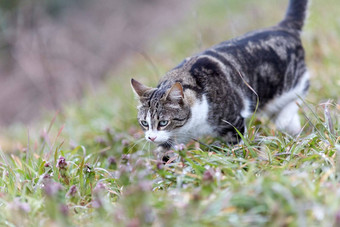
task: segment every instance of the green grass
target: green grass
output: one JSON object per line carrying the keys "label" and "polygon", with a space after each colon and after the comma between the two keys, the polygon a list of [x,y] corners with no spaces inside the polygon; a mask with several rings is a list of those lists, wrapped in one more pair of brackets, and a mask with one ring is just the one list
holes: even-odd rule
{"label": "green grass", "polygon": [[340,140],[339,98],[340,88],[339,70],[340,52],[340,8],[337,0],[313,1],[310,10],[310,17],[302,34],[307,56],[307,63],[313,73],[311,91],[301,109],[301,113],[304,129],[300,136],[294,138],[276,131],[274,125],[264,119],[257,119],[249,125],[244,145],[229,147],[211,138],[189,143],[185,149],[173,151],[180,156],[180,161],[162,165],[152,154],[153,147],[146,143],[136,121],[136,101],[130,88],[129,79],[133,77],[154,86],[160,76],[184,58],[216,43],[253,29],[271,25],[282,18],[287,1],[258,1],[214,0],[204,2],[188,13],[187,19],[177,27],[155,40],[146,53],[152,62],[138,53],[118,69],[112,69],[112,78],[95,92],[89,92],[80,103],[68,105],[56,115],[47,112],[46,119],[27,127],[19,125],[12,126],[2,132],[0,156],[0,226],[205,226],[331,226],[340,224],[339,164]]}

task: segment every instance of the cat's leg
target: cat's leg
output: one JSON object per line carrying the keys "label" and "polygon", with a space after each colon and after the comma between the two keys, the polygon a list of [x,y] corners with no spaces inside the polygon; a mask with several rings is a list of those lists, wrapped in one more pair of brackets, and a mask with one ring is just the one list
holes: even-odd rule
{"label": "cat's leg", "polygon": [[296,101],[292,101],[294,102],[291,102],[287,105],[279,112],[275,118],[275,124],[279,130],[285,131],[291,135],[296,135],[301,131],[301,127],[300,118],[298,114],[298,109],[299,109],[297,104]]}
{"label": "cat's leg", "polygon": [[176,155],[173,150],[172,151],[170,146],[160,145],[154,150],[154,155],[156,159],[165,163],[171,159],[176,156]]}
{"label": "cat's leg", "polygon": [[242,117],[238,117],[236,122],[235,122],[232,124],[226,121],[223,122],[227,124],[227,126],[223,127],[219,132],[220,137],[227,143],[231,145],[242,143],[242,139],[240,135],[241,133],[242,137],[246,131],[245,123],[245,119]]}
{"label": "cat's leg", "polygon": [[165,157],[166,159],[167,154],[166,154],[169,150],[171,148],[162,145],[158,145],[156,149],[153,152],[154,155],[157,160],[161,160],[162,161]]}

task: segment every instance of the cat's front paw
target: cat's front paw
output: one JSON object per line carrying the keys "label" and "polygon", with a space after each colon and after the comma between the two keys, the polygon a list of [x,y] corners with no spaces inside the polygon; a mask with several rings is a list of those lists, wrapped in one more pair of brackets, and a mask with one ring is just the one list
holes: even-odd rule
{"label": "cat's front paw", "polygon": [[156,158],[156,159],[161,161],[165,164],[168,164],[178,159],[178,154],[177,154],[172,150],[165,149],[164,147],[160,146],[154,150],[154,154]]}

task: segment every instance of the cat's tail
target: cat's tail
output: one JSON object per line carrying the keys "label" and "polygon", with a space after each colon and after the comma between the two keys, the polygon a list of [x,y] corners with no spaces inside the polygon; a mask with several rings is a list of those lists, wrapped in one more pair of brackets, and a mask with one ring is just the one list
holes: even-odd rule
{"label": "cat's tail", "polygon": [[306,15],[306,13],[308,5],[308,0],[290,0],[289,5],[287,9],[285,17],[279,24],[279,26],[287,27],[301,31],[303,26]]}

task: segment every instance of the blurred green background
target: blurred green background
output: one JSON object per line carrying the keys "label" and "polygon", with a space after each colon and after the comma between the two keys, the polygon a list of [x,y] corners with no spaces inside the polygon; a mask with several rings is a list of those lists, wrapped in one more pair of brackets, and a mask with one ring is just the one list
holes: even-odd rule
{"label": "blurred green background", "polygon": [[44,0],[10,1],[2,0],[0,6],[0,125],[4,126],[19,122],[26,124],[38,119],[45,110],[57,110],[64,104],[81,99],[85,91],[97,91],[97,85],[102,84],[108,77],[112,77],[111,71],[118,68],[129,57],[139,52],[146,52],[145,46],[161,33],[185,16],[185,11],[193,2],[143,0],[141,1],[131,0],[127,1],[119,0],[112,1],[106,0],[91,1],[67,0]]}

